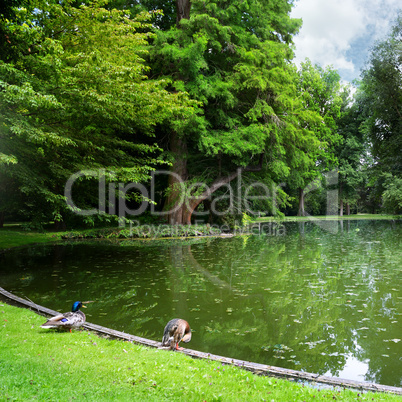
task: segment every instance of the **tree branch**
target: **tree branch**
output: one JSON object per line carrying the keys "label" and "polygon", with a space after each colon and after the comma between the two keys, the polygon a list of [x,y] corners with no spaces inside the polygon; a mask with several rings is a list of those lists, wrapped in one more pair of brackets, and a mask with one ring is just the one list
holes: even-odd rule
{"label": "tree branch", "polygon": [[190,205],[192,211],[204,200],[210,196],[221,187],[229,183],[236,178],[243,172],[257,172],[262,170],[262,167],[264,154],[263,152],[260,156],[258,165],[251,165],[237,168],[236,170],[227,176],[221,176],[214,181],[208,189],[203,192],[200,196],[194,197]]}

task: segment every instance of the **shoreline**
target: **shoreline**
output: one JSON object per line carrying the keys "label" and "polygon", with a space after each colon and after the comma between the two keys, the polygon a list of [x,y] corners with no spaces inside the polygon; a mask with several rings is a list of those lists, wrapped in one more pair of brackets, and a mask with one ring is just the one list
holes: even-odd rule
{"label": "shoreline", "polygon": [[137,240],[142,241],[179,240],[203,239],[220,237],[225,238],[257,234],[252,230],[259,229],[265,224],[279,226],[284,223],[331,222],[377,220],[402,221],[402,216],[361,214],[361,215],[302,217],[291,216],[282,218],[268,217],[259,218],[250,222],[248,226],[230,228],[226,225],[193,224],[189,226],[184,226],[161,224],[144,224],[129,228],[123,227],[115,227],[62,231],[64,232],[46,231],[41,232],[35,231],[25,231],[17,224],[6,224],[0,231],[0,253],[13,249],[48,244],[55,244],[66,241],[95,240]]}

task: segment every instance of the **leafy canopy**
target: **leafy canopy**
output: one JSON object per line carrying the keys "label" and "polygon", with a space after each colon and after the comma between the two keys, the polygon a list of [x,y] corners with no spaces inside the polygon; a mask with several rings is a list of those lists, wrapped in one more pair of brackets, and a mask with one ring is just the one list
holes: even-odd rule
{"label": "leafy canopy", "polygon": [[[29,8],[18,8],[14,20],[2,19],[1,26],[10,42],[12,58],[0,60],[0,145],[1,176],[10,177],[29,202],[29,214],[50,215],[46,218],[61,219],[66,207],[63,193],[64,185],[71,174],[81,170],[98,170],[105,174],[107,181],[139,182],[148,180],[150,171],[163,162],[158,155],[159,148],[153,139],[155,126],[166,120],[184,119],[192,114],[192,106],[184,94],[165,91],[168,80],[151,80],[146,77],[148,69],[143,59],[150,36],[149,14],[141,14],[133,21],[123,11],[103,9],[97,1],[88,6],[75,7],[69,2],[50,2],[34,0]],[[80,192],[82,196],[82,207],[92,203],[84,184]]]}

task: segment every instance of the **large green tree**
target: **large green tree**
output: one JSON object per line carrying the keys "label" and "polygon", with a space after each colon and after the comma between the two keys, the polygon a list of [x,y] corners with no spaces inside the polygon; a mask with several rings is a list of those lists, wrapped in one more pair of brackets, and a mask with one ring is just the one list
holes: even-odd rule
{"label": "large green tree", "polygon": [[299,150],[300,156],[295,159],[295,163],[287,180],[288,187],[297,190],[298,200],[298,216],[305,216],[305,191],[307,186],[319,181],[323,174],[334,167],[337,161],[335,148],[342,140],[337,131],[337,125],[336,121],[339,116],[344,99],[341,94],[345,89],[341,86],[339,74],[331,67],[322,68],[318,65],[314,65],[308,59],[298,68],[297,83],[298,95],[302,100],[306,118],[302,121],[302,116],[297,116],[300,121],[300,125],[309,130],[311,139]]}
{"label": "large green tree", "polygon": [[368,66],[362,73],[361,88],[365,96],[366,117],[365,128],[372,145],[372,153],[377,162],[388,169],[398,173],[402,173],[402,155],[400,151],[402,147],[402,98],[402,48],[401,44],[402,38],[402,12],[400,12],[391,33],[385,40],[378,43],[373,49]]}
{"label": "large green tree", "polygon": [[[77,171],[92,171],[91,175],[109,182],[142,182],[148,180],[150,172],[161,162],[159,149],[153,138],[155,125],[166,121],[182,120],[193,113],[183,94],[165,91],[166,81],[146,79],[147,68],[143,60],[150,28],[146,14],[132,20],[122,11],[102,9],[96,2],[88,6],[73,7],[69,2],[47,2],[38,0],[30,2],[30,7],[16,9],[14,19],[3,18],[0,23],[9,43],[9,57],[0,59],[0,177],[22,193],[24,202],[18,208],[27,212],[29,219],[62,221],[68,213],[64,192],[66,181]],[[97,202],[97,191],[94,198],[89,195],[96,183],[81,175],[74,186],[74,199],[80,209],[93,207]],[[7,188],[0,186],[0,199],[7,197]],[[0,210],[4,213],[9,207],[2,203]]]}
{"label": "large green tree", "polygon": [[[372,50],[368,64],[362,75],[360,88],[362,92],[362,102],[365,121],[362,126],[368,141],[371,145],[370,149],[373,161],[369,171],[369,181],[372,191],[370,197],[378,207],[382,202],[386,202],[386,206],[395,205],[394,212],[401,211],[397,207],[402,201],[399,197],[402,192],[399,184],[402,173],[402,70],[402,12],[399,12],[392,30],[385,40],[377,43]],[[386,198],[382,199],[383,192],[387,189]],[[388,173],[392,173],[393,179],[389,177]]]}
{"label": "large green tree", "polygon": [[[306,109],[297,92],[294,70],[290,62],[292,58],[292,38],[300,26],[300,21],[289,18],[292,2],[284,0],[266,1],[200,1],[176,1],[177,16],[175,25],[166,31],[159,32],[152,51],[152,74],[173,77],[172,90],[184,90],[194,99],[202,103],[196,118],[179,133],[176,129],[165,127],[164,138],[168,138],[167,146],[173,159],[168,194],[165,205],[169,222],[179,224],[189,224],[193,212],[201,202],[244,172],[259,171],[272,179],[282,180],[312,146],[318,146],[319,141],[311,130],[301,122],[317,118],[317,114]],[[194,180],[208,184],[208,188],[193,185]],[[209,168],[203,168],[207,159]]]}
{"label": "large green tree", "polygon": [[356,204],[359,197],[359,192],[365,180],[365,169],[367,144],[363,133],[361,127],[364,120],[362,106],[360,99],[361,94],[359,90],[353,101],[349,102],[346,99],[341,111],[341,115],[337,121],[338,131],[343,140],[335,149],[338,160],[339,198],[339,213],[343,216],[344,204],[346,208],[346,214],[349,216],[351,205]]}

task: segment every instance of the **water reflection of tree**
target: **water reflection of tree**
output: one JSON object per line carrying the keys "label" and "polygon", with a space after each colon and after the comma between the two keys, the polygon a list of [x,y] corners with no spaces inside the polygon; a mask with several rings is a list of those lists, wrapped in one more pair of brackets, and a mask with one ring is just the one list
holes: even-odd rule
{"label": "water reflection of tree", "polygon": [[[282,360],[287,359],[286,366],[297,367],[298,351],[309,349],[315,344],[311,364],[308,357],[303,363],[303,368],[321,367],[321,371],[325,372],[341,365],[339,357],[329,358],[325,355],[319,355],[319,350],[326,348],[332,335],[327,314],[315,314],[312,307],[318,297],[316,290],[304,289],[304,275],[293,276],[295,264],[289,261],[285,246],[279,247],[269,247],[262,253],[255,254],[255,248],[245,248],[242,253],[233,251],[242,249],[241,244],[244,240],[230,243],[223,243],[218,246],[222,256],[235,256],[236,262],[229,258],[219,259],[208,269],[201,266],[194,254],[203,254],[205,249],[193,252],[191,246],[187,246],[174,256],[180,256],[180,261],[174,260],[174,267],[187,267],[188,272],[182,272],[181,282],[190,292],[192,284],[188,270],[203,276],[203,283],[208,289],[214,287],[221,290],[220,296],[225,298],[225,302],[214,305],[214,300],[204,300],[208,310],[213,311],[212,320],[205,316],[203,329],[199,333],[204,339],[210,350],[218,353],[223,350],[227,353],[240,358],[248,359],[257,355],[259,360],[267,363],[284,365]],[[268,275],[261,275],[261,262],[269,272]],[[298,289],[298,293],[289,290],[289,278],[293,278],[291,288]],[[266,240],[264,239],[260,246],[266,246]],[[216,290],[210,290],[211,294],[217,295]],[[230,317],[224,314],[230,309]],[[172,271],[177,275],[177,268]],[[174,277],[175,282],[180,278]],[[282,297],[277,297],[278,292]],[[322,364],[316,360],[322,360]]]}
{"label": "water reflection of tree", "polygon": [[[245,359],[257,355],[257,359],[272,364],[337,375],[342,371],[349,356],[354,356],[362,361],[368,361],[369,369],[365,379],[387,383],[398,383],[399,379],[391,374],[378,346],[388,338],[397,339],[397,333],[391,330],[385,335],[380,327],[381,305],[389,288],[378,275],[380,269],[378,263],[369,264],[374,254],[368,248],[367,240],[372,238],[369,228],[363,226],[358,227],[348,224],[336,234],[323,233],[321,229],[312,227],[289,240],[253,237],[246,241],[252,246],[243,248],[244,239],[237,239],[219,244],[219,255],[212,244],[212,250],[200,246],[188,247],[182,255],[182,265],[202,276],[204,286],[227,289],[224,302],[217,304],[214,320],[205,319],[204,329],[199,334],[214,352],[223,351]],[[396,356],[397,342],[386,342],[389,348],[388,353]],[[212,253],[216,256],[213,264],[202,264]],[[230,304],[234,305],[230,317],[223,314]],[[210,311],[214,306],[213,300],[204,300]],[[399,255],[394,257],[395,262],[402,260]],[[397,280],[396,271],[389,275]],[[392,251],[393,245],[387,244],[386,248]],[[378,258],[378,249],[374,253]],[[310,278],[306,284],[307,274]]]}

